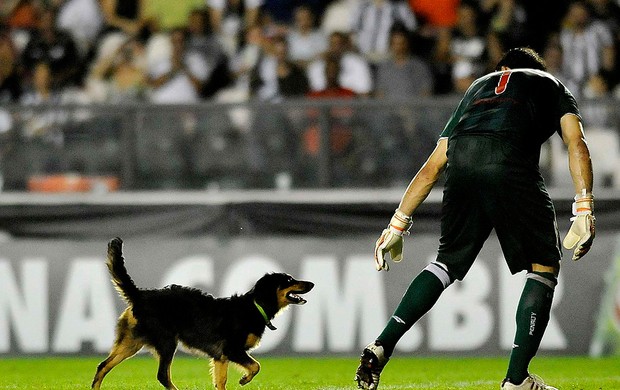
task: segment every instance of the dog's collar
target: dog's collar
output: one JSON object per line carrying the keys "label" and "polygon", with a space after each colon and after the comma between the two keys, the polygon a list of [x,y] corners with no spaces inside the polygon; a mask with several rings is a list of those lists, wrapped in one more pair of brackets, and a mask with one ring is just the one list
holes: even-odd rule
{"label": "dog's collar", "polygon": [[271,330],[275,330],[277,329],[271,322],[269,318],[263,308],[254,300],[254,304],[264,319],[267,327]]}

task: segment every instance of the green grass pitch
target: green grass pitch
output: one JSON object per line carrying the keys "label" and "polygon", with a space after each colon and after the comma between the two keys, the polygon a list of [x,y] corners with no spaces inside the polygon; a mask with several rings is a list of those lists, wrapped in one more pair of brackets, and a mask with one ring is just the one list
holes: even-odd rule
{"label": "green grass pitch", "polygon": [[[395,356],[382,374],[380,390],[413,389],[493,389],[497,390],[505,372],[507,358],[412,358]],[[327,390],[356,389],[353,378],[357,363],[357,358],[275,358],[258,355],[262,370],[249,385],[241,387],[237,382],[241,375],[233,368],[229,368],[228,389],[267,390]],[[104,357],[75,358],[64,357],[60,358],[0,358],[0,389],[89,389],[97,365]],[[532,372],[540,374],[550,384],[562,390],[609,390],[620,389],[620,357],[593,359],[585,357],[537,357],[531,365]],[[105,379],[101,390],[136,390],[163,389],[155,379],[156,361],[149,356],[142,355],[124,362],[115,368]],[[180,355],[173,361],[172,372],[173,380],[180,389],[212,389],[208,360]]]}

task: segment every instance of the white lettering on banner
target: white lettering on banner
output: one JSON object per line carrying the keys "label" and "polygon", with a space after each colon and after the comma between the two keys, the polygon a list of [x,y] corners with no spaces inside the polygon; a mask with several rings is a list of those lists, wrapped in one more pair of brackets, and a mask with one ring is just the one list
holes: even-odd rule
{"label": "white lettering on banner", "polygon": [[11,268],[11,263],[4,259],[0,260],[0,353],[10,352],[11,345],[10,338],[12,328],[16,343],[19,349],[24,352],[35,353],[47,352],[48,346],[48,264],[44,259],[34,258],[20,261],[21,275],[21,286]]}
{"label": "white lettering on banner", "polygon": [[301,273],[304,279],[315,281],[315,288],[311,291],[312,296],[304,308],[296,313],[299,326],[295,327],[292,347],[295,352],[320,352],[325,350],[324,342],[327,341],[327,350],[334,352],[347,352],[357,349],[356,336],[358,328],[361,342],[373,340],[385,325],[386,318],[386,300],[382,275],[372,267],[372,256],[353,256],[345,261],[342,276],[338,271],[340,262],[334,256],[309,256],[303,260]]}
{"label": "white lettering on banner", "polygon": [[[251,289],[255,282],[266,273],[275,272],[283,272],[279,263],[271,258],[258,255],[244,257],[231,263],[224,276],[220,290],[220,296],[229,296],[233,294],[242,294]],[[278,346],[285,337],[291,320],[290,311],[286,311],[274,319],[273,324],[278,330],[274,332],[267,330],[264,334],[260,342],[260,347],[257,352],[267,352]]]}
{"label": "white lettering on banner", "polygon": [[161,286],[166,286],[172,284],[184,285],[207,290],[213,288],[214,278],[213,260],[209,257],[201,256],[190,256],[182,259],[172,265],[172,266],[165,274],[162,281]]}
{"label": "white lettering on banner", "polygon": [[[103,258],[72,258],[66,263],[67,273],[59,281],[49,274],[50,260],[41,258],[26,258],[15,264],[0,258],[0,353],[74,353],[83,351],[84,343],[91,343],[96,352],[106,353],[113,342],[119,297],[113,289]],[[363,255],[341,258],[329,255],[309,255],[293,263],[296,270],[292,276],[315,282],[315,288],[308,294],[308,303],[303,307],[293,307],[272,321],[278,330],[265,332],[258,354],[272,351],[280,346],[300,353],[349,353],[374,340],[384,327],[388,318],[388,299],[386,288],[402,288],[387,286],[391,274],[375,271],[371,256]],[[514,336],[516,307],[522,290],[525,274],[511,275],[501,257],[497,262],[488,263],[478,259],[464,280],[449,287],[429,314],[426,321],[415,325],[401,340],[397,346],[398,351],[409,352],[419,349],[426,340],[429,351],[470,351],[487,345],[495,331],[499,336],[499,349],[510,350]],[[253,254],[228,260],[220,270],[214,258],[204,255],[191,255],[169,263],[170,268],[162,276],[163,285],[172,283],[197,287],[217,296],[246,293],[265,272],[282,272],[284,262],[262,255]],[[560,350],[568,348],[568,342],[553,311],[540,348]],[[554,306],[561,302],[563,287],[561,279],[555,291]],[[490,266],[497,267],[497,280],[491,277]],[[55,319],[55,327],[50,327],[50,318]],[[141,277],[160,277],[152,273]]]}
{"label": "white lettering on banner", "polygon": [[53,342],[53,352],[80,352],[83,342],[90,341],[97,352],[107,352],[114,339],[114,333],[116,313],[113,298],[115,294],[111,285],[105,263],[102,258],[78,258],[72,262],[68,271],[62,298],[58,313],[59,316]]}
{"label": "white lettering on banner", "polygon": [[445,290],[437,303],[429,313],[428,333],[429,337],[428,343],[431,350],[453,351],[468,350],[473,350],[482,346],[487,341],[493,330],[493,321],[492,308],[487,300],[491,290],[491,277],[487,267],[479,262],[475,262],[463,281],[455,283]]}
{"label": "white lettering on banner", "polygon": [[[518,304],[526,278],[525,272],[513,276],[505,264],[504,256],[500,256],[498,263],[499,297],[500,297],[499,308],[500,348],[507,350],[511,350],[516,328],[515,315]],[[540,345],[541,349],[556,350],[566,349],[569,346],[567,340],[554,313],[553,308],[557,306],[561,301],[563,294],[562,274],[560,273],[555,290],[550,317],[547,327]]]}

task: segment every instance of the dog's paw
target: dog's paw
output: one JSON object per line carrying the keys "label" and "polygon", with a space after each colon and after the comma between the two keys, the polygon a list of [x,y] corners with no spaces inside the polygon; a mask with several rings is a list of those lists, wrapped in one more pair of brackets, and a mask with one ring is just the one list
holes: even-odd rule
{"label": "dog's paw", "polygon": [[244,374],[239,381],[239,384],[242,386],[248,384],[255,376],[255,374]]}

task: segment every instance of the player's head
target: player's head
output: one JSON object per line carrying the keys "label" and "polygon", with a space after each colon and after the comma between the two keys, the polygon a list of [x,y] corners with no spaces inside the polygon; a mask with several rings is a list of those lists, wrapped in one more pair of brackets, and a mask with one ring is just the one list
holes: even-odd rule
{"label": "player's head", "polygon": [[512,69],[523,68],[528,68],[546,71],[547,69],[545,62],[539,54],[533,49],[525,47],[519,47],[511,49],[505,53],[496,66],[496,70],[500,70],[504,66]]}

